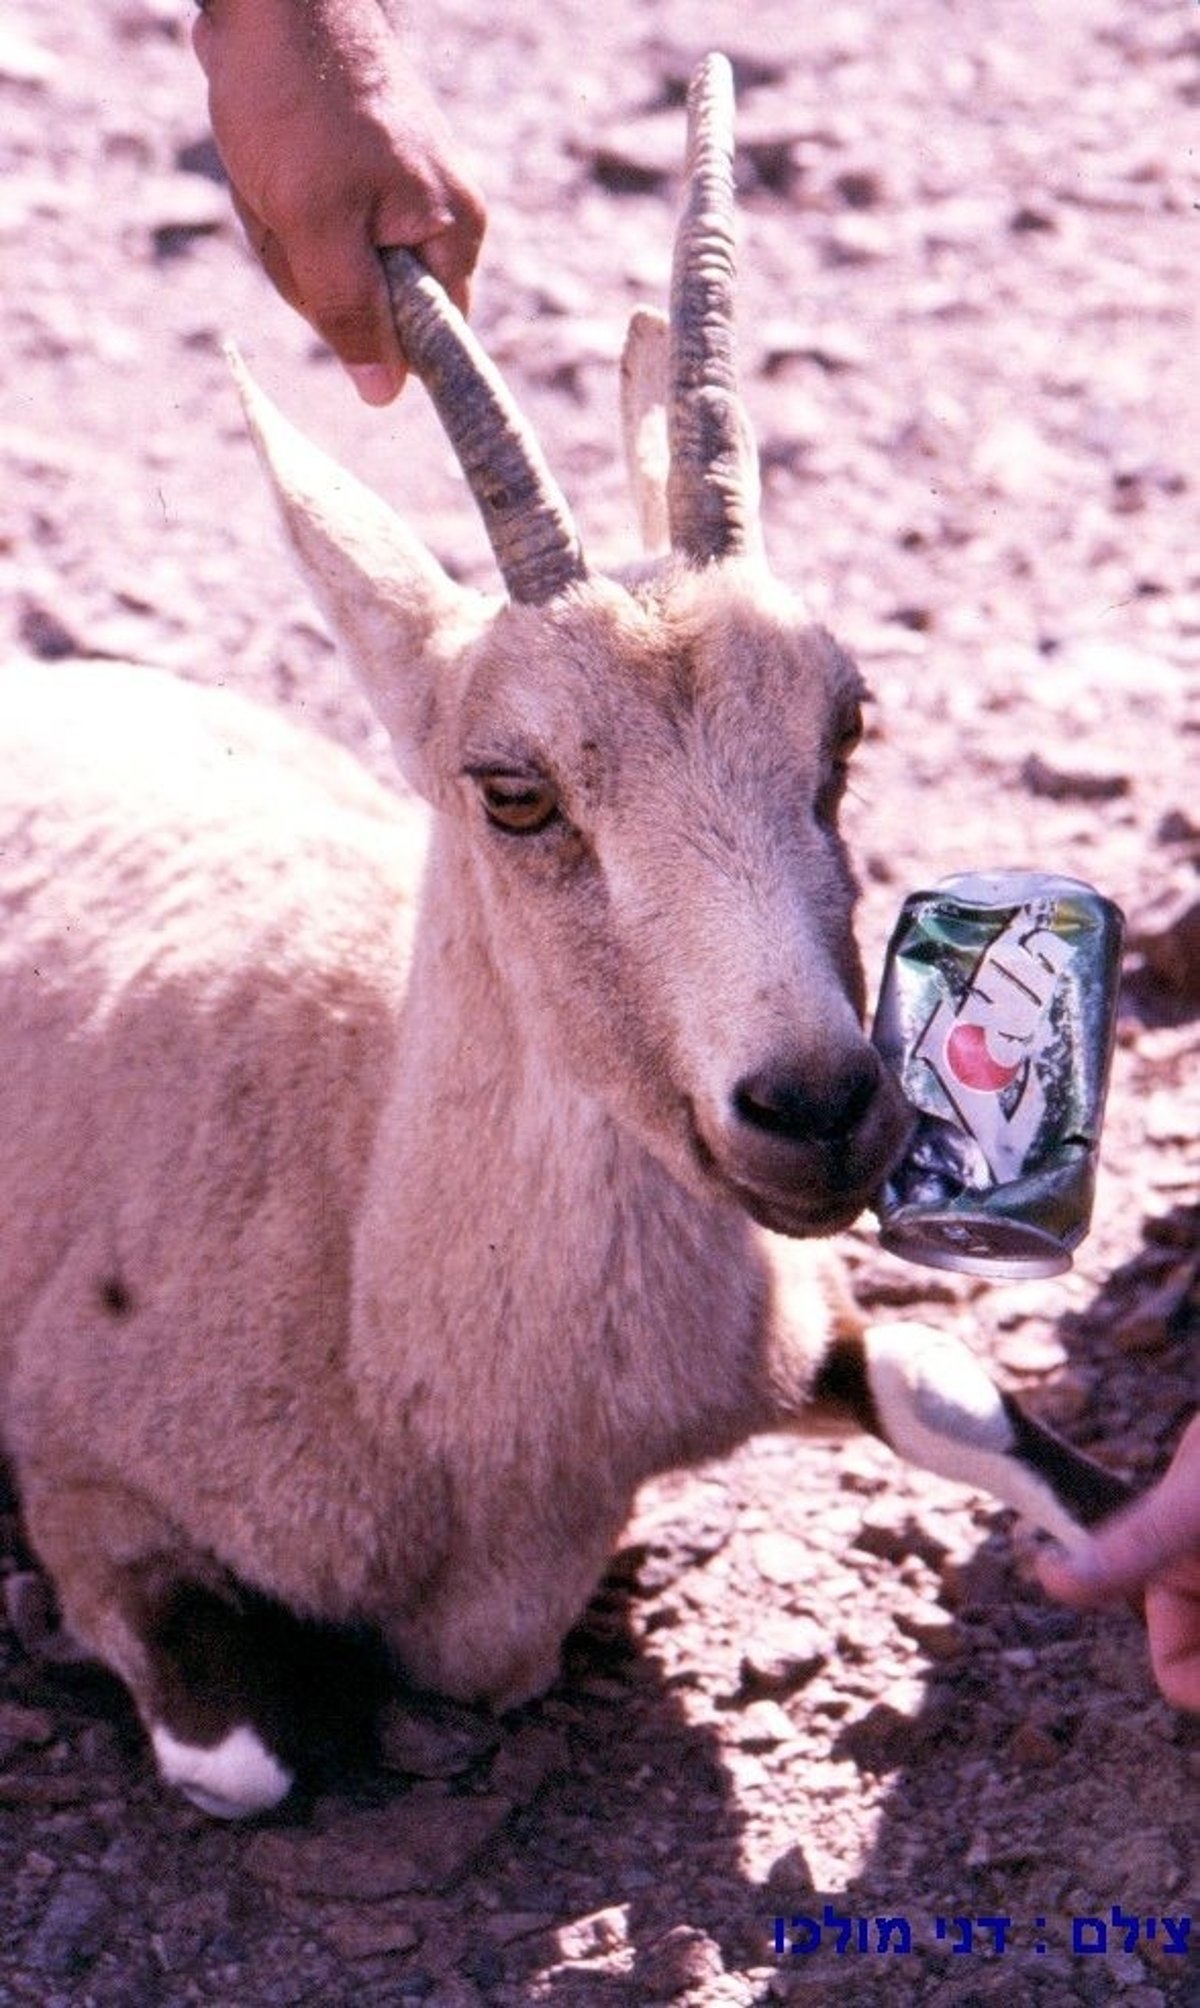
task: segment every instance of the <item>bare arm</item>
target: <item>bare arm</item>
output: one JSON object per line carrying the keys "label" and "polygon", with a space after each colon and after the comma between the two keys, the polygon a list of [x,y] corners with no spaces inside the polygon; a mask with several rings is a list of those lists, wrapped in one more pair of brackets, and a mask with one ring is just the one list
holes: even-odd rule
{"label": "bare arm", "polygon": [[1082,1550],[1068,1558],[1054,1552],[1046,1555],[1039,1566],[1043,1581],[1049,1592],[1080,1608],[1098,1607],[1143,1590],[1154,1674],[1165,1697],[1179,1707],[1200,1711],[1200,1418],[1191,1423],[1164,1478],[1147,1495],[1105,1524]]}
{"label": "bare arm", "polygon": [[457,162],[449,130],[396,36],[382,0],[206,0],[195,26],[193,44],[207,76],[213,133],[232,185],[234,206],[276,290],[312,323],[345,363],[366,402],[385,403],[400,390],[405,373],[376,251],[398,244],[416,251],[463,310],[486,219],[482,200]]}

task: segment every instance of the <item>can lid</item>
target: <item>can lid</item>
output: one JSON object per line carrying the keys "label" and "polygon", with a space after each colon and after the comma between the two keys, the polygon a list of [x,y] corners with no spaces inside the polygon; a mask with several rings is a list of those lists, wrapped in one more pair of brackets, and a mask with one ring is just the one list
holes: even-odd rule
{"label": "can lid", "polygon": [[997,868],[957,873],[936,882],[932,890],[935,897],[953,898],[966,904],[986,907],[1028,904],[1047,897],[1074,898],[1096,901],[1103,897],[1090,884],[1070,876],[1044,870]]}
{"label": "can lid", "polygon": [[996,1280],[1040,1279],[1063,1273],[1071,1267],[1071,1255],[1055,1237],[1030,1222],[926,1207],[915,1207],[892,1214],[880,1226],[880,1243],[893,1254],[923,1266],[972,1274]]}

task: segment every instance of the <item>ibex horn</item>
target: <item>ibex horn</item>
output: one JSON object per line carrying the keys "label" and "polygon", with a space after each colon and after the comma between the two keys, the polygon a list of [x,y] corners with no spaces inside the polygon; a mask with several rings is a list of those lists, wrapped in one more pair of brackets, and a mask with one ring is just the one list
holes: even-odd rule
{"label": "ibex horn", "polygon": [[727,58],[714,53],[697,68],[689,90],[685,203],[675,241],[670,310],[671,349],[668,424],[670,463],[668,502],[672,547],[699,563],[744,551],[758,543],[757,480],[737,383],[734,325],[734,296],[733,77]]}
{"label": "ibex horn", "polygon": [[527,424],[495,368],[442,287],[413,254],[399,247],[381,252],[400,344],[410,366],[426,387],[479,508],[507,590],[514,601],[541,605],[587,574],[582,550],[566,503]]}

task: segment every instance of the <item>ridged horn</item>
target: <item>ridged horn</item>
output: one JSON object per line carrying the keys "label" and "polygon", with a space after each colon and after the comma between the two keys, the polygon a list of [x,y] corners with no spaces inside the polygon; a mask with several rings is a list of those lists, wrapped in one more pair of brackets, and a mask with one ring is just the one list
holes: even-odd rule
{"label": "ridged horn", "polygon": [[671,349],[668,421],[671,465],[668,493],[672,548],[699,563],[743,552],[758,544],[757,481],[745,417],[738,394],[734,326],[735,266],[733,156],[734,93],[731,67],[724,55],[711,54],[697,67],[689,88],[685,199],[675,244],[670,303]]}
{"label": "ridged horn", "polygon": [[410,366],[424,384],[475,498],[509,595],[515,602],[543,604],[586,575],[586,565],[569,508],[550,472],[534,436],[489,358],[442,287],[411,252],[398,247],[381,252],[399,341]]}

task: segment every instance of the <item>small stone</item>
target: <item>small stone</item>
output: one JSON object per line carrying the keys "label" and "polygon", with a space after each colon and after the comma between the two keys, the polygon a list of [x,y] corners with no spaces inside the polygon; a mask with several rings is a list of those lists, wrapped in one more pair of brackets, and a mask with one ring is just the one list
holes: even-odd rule
{"label": "small stone", "polygon": [[10,30],[0,31],[0,82],[40,90],[51,84],[59,73],[60,64],[57,57],[37,43]]}
{"label": "small stone", "polygon": [[18,634],[22,643],[32,654],[45,661],[61,660],[87,654],[87,649],[77,632],[53,609],[38,600],[27,599],[21,609],[18,622]]}
{"label": "small stone", "polygon": [[1200,841],[1200,824],[1192,814],[1180,808],[1173,808],[1163,813],[1155,831],[1156,840],[1163,845],[1180,844],[1191,844]]}
{"label": "small stone", "polygon": [[169,258],[189,249],[197,238],[217,234],[228,226],[230,212],[225,192],[203,177],[184,172],[160,175],[148,185],[142,212],[144,227],[148,230],[156,258]]}
{"label": "small stone", "polygon": [[740,1668],[742,1689],[750,1693],[773,1695],[789,1692],[804,1685],[828,1660],[828,1642],[822,1630],[814,1621],[796,1618],[767,1624],[755,1631],[743,1647]]}
{"label": "small stone", "polygon": [[759,1574],[764,1580],[784,1588],[791,1588],[809,1574],[812,1564],[812,1554],[807,1545],[792,1535],[780,1533],[763,1533],[754,1536],[751,1545],[754,1564]]}
{"label": "small stone", "polygon": [[555,1947],[563,1959],[574,1961],[605,1956],[620,1950],[629,1942],[629,1905],[614,1905],[571,1921],[559,1927],[554,1934]]}
{"label": "small stone", "polygon": [[1023,203],[1011,214],[1008,227],[1012,233],[1020,235],[1052,232],[1058,229],[1058,220],[1052,209],[1046,205]]}
{"label": "small stone", "polygon": [[578,149],[591,178],[610,195],[657,194],[667,191],[679,170],[679,142],[676,118],[646,119],[608,128],[602,139],[587,143]]}
{"label": "small stone", "polygon": [[686,1924],[680,1924],[649,1945],[636,1964],[635,1977],[643,1991],[642,1999],[671,1999],[689,1989],[702,1986],[723,1976],[725,1969],[720,1947],[707,1934]]}
{"label": "small stone", "polygon": [[1088,1414],[1095,1396],[1094,1376],[1078,1369],[1068,1369],[1060,1374],[1043,1389],[1038,1391],[1037,1404],[1037,1418],[1052,1428],[1063,1429],[1080,1422]]}
{"label": "small stone", "polygon": [[1200,897],[1188,894],[1181,897],[1174,912],[1154,932],[1141,935],[1135,943],[1150,974],[1174,995],[1189,1003],[1200,1003]]}
{"label": "small stone", "polygon": [[910,1510],[905,1505],[884,1498],[865,1510],[854,1538],[854,1548],[890,1562],[898,1562],[922,1545],[919,1532],[914,1526]]}
{"label": "small stone", "polygon": [[770,1748],[793,1741],[796,1734],[795,1728],[785,1710],[775,1700],[761,1699],[752,1702],[741,1709],[733,1719],[732,1730],[733,1739],[741,1748],[753,1750]]}
{"label": "small stone", "polygon": [[493,1762],[490,1775],[491,1788],[516,1805],[527,1806],[552,1776],[570,1769],[570,1754],[565,1736],[555,1728],[530,1722],[518,1729],[504,1741]]}
{"label": "small stone", "polygon": [[415,1949],[421,1942],[421,1933],[407,1916],[379,1906],[356,1907],[334,1912],[323,1919],[321,1929],[326,1939],[342,1957],[352,1960],[406,1952]]}
{"label": "small stone", "polygon": [[726,1486],[687,1478],[680,1480],[665,1479],[640,1496],[635,1514],[623,1532],[621,1546],[608,1572],[640,1593],[654,1595],[697,1564],[708,1560],[726,1545],[737,1523],[733,1503]]}
{"label": "small stone", "polygon": [[1051,1333],[1038,1330],[1021,1329],[1012,1334],[1003,1336],[996,1350],[999,1363],[1015,1374],[1040,1376],[1060,1371],[1068,1362],[1069,1355],[1060,1341]]}
{"label": "small stone", "polygon": [[449,1974],[441,1979],[431,1992],[423,1996],[423,2008],[483,2008],[483,1999],[476,1985],[464,1973]]}
{"label": "small stone", "polygon": [[1063,1754],[1061,1746],[1043,1725],[1029,1718],[1021,1723],[1009,1739],[1007,1752],[1012,1761],[1024,1768],[1048,1767],[1059,1762]]}
{"label": "small stone", "polygon": [[53,1740],[56,1727],[54,1719],[45,1709],[27,1707],[14,1703],[0,1703],[0,1762],[5,1761],[19,1750],[43,1747]]}
{"label": "small stone", "polygon": [[64,1872],[54,1889],[26,1956],[29,1964],[51,1974],[62,1977],[80,1973],[92,1964],[106,1941],[113,1906],[103,1887],[91,1876],[75,1871]]}
{"label": "small stone", "polygon": [[1102,773],[1089,769],[1072,767],[1058,760],[1051,763],[1035,752],[1028,756],[1021,767],[1021,780],[1028,792],[1038,798],[1056,801],[1107,801],[1122,798],[1129,793],[1132,785],[1128,774]]}
{"label": "small stone", "polygon": [[911,1758],[924,1733],[922,1716],[929,1703],[923,1683],[895,1681],[863,1715],[842,1730],[838,1746],[864,1770],[878,1774],[896,1769]]}
{"label": "small stone", "polygon": [[829,266],[857,266],[878,262],[889,256],[895,248],[894,229],[881,218],[858,211],[850,210],[834,219],[821,241],[821,254]]}
{"label": "small stone", "polygon": [[439,1889],[459,1879],[476,1853],[494,1836],[511,1809],[508,1801],[494,1796],[450,1797],[430,1787],[418,1787],[391,1806],[341,1816],[323,1831],[269,1831],[257,1835],[246,1850],[245,1865],[258,1880],[292,1893],[368,1901],[420,1889]]}
{"label": "small stone", "polygon": [[1198,1112],[1195,1099],[1182,1086],[1177,1089],[1161,1089],[1152,1094],[1145,1104],[1142,1119],[1143,1134],[1148,1142],[1157,1145],[1190,1144],[1200,1128],[1195,1119]]}
{"label": "small stone", "polygon": [[914,1610],[902,1609],[897,1611],[895,1621],[898,1629],[914,1640],[928,1658],[942,1662],[958,1657],[963,1649],[963,1637],[959,1626],[953,1616],[933,1604],[922,1604]]}
{"label": "small stone", "polygon": [[1158,1351],[1167,1344],[1191,1297],[1196,1278],[1194,1260],[1186,1260],[1172,1266],[1157,1286],[1141,1294],[1112,1326],[1112,1337],[1124,1353],[1134,1354]]}
{"label": "small stone", "polygon": [[772,379],[796,363],[813,364],[827,374],[838,374],[863,368],[869,360],[869,349],[858,333],[846,324],[818,325],[791,321],[769,321],[761,331],[762,375]]}

